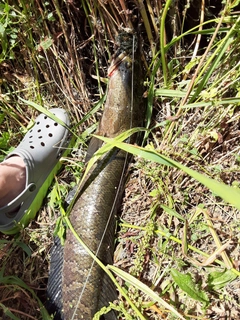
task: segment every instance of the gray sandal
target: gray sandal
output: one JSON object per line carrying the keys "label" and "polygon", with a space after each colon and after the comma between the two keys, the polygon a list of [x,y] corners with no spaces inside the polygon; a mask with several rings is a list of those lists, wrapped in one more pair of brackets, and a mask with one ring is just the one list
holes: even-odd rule
{"label": "gray sandal", "polygon": [[[22,157],[26,166],[26,183],[25,188],[21,194],[5,206],[0,209],[0,231],[7,234],[13,234],[17,232],[28,224],[30,220],[34,218],[40,207],[54,176],[61,167],[59,160],[61,156],[65,155],[69,152],[69,148],[71,135],[68,129],[48,117],[44,114],[40,114],[36,119],[33,127],[26,135],[23,140],[16,149],[7,156],[5,160],[16,155]],[[65,110],[57,108],[48,110],[68,126],[69,126],[69,119]]]}

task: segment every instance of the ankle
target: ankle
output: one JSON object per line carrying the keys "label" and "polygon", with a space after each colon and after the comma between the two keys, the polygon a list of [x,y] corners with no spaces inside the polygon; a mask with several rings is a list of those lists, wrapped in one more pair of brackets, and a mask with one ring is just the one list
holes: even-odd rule
{"label": "ankle", "polygon": [[0,164],[0,207],[4,206],[8,203],[14,199],[24,190],[26,182],[26,170],[24,162],[22,158],[18,156],[14,156],[9,158]]}

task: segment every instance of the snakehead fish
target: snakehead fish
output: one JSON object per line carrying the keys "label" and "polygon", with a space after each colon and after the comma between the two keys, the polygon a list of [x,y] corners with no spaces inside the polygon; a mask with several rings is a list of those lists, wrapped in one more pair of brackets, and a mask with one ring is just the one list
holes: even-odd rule
{"label": "snakehead fish", "polygon": [[[104,264],[112,264],[114,245],[114,236],[116,223],[115,219],[119,203],[121,199],[123,188],[123,178],[128,160],[127,154],[123,151],[115,148],[101,158],[92,168],[81,188],[69,217],[72,225],[79,236]],[[55,251],[55,256],[51,263],[50,276],[48,288],[48,293],[56,308],[62,308],[60,313],[58,309],[58,319],[79,319],[90,320],[98,310],[107,305],[116,298],[116,291],[111,281],[101,268],[92,259],[77,240],[71,231],[67,230],[66,239],[62,255],[60,251]],[[108,92],[103,115],[96,133],[103,136],[114,137],[131,128],[141,126],[143,122],[144,114],[142,99],[142,75],[141,64],[135,36],[124,33],[120,35],[120,44],[109,68],[109,79]],[[87,159],[102,145],[97,138],[92,138],[89,146]],[[103,319],[117,319],[115,313],[111,312],[105,315]],[[133,38],[136,42],[133,47]],[[56,260],[56,254],[60,255]]]}

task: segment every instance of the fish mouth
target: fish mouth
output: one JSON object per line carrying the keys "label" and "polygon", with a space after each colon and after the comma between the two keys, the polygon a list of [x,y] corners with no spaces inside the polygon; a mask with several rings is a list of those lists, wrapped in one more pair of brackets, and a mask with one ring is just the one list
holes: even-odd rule
{"label": "fish mouth", "polygon": [[128,62],[130,65],[132,62],[132,58],[137,49],[138,43],[136,35],[134,33],[130,33],[125,31],[122,32],[121,31],[117,37],[117,41],[116,42],[118,46],[118,49],[113,57],[112,62],[108,70],[108,76],[111,77],[118,68],[123,62]]}

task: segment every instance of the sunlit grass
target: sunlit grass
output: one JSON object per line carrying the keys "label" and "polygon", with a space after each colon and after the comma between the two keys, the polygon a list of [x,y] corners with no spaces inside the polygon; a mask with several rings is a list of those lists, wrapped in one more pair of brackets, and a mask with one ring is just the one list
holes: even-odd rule
{"label": "sunlit grass", "polygon": [[[102,1],[61,2],[57,0],[42,3],[22,0],[0,3],[0,30],[1,48],[0,57],[1,85],[0,98],[1,160],[22,138],[32,120],[39,111],[47,114],[50,107],[58,106],[67,109],[71,116],[73,134],[77,136],[76,148],[85,151],[90,135],[94,132],[103,107],[106,89],[107,68],[114,50],[115,33],[122,27],[132,28],[135,19],[141,20],[140,28],[143,41],[143,63],[146,67],[145,84],[145,93],[147,108],[143,148],[122,143],[128,134],[106,144],[101,151],[106,151],[114,145],[136,155],[132,176],[136,184],[127,189],[125,201],[118,239],[116,266],[102,267],[110,274],[123,297],[109,308],[115,308],[127,319],[162,319],[172,319],[174,314],[187,319],[207,317],[211,314],[220,318],[220,311],[214,311],[215,304],[219,303],[223,309],[239,310],[234,299],[234,289],[229,289],[239,275],[236,262],[239,258],[239,192],[239,85],[240,72],[239,55],[239,34],[240,18],[234,11],[238,1],[227,1],[215,17],[206,15],[209,9],[202,7],[199,11],[200,22],[186,29],[191,8],[183,6],[176,13],[171,0],[152,5],[151,1],[137,1],[133,12],[127,9],[129,4],[125,1],[109,3]],[[82,158],[65,159],[67,169],[61,174],[50,198],[37,221],[21,234],[23,265],[28,256],[43,256],[49,261],[48,254],[59,204],[66,193],[81,177],[82,162]],[[5,258],[9,261],[14,250],[9,249],[9,253],[4,255],[1,267],[1,283],[5,286],[13,285],[24,289],[39,306],[40,311],[32,310],[22,316],[27,319],[35,317],[48,319],[46,312],[24,274],[31,272],[27,268],[23,273],[23,280],[15,274],[7,274],[4,268]],[[4,298],[0,295],[0,305],[4,313],[13,319],[19,315],[9,307]],[[1,250],[15,246],[9,237],[3,237]],[[195,295],[198,288],[210,300]],[[122,279],[118,283],[114,280],[113,273]],[[38,269],[37,260],[33,260],[33,268]],[[47,266],[45,270],[39,272],[47,278]],[[141,203],[140,198],[145,198],[146,207]],[[220,299],[224,295],[229,306]],[[190,283],[188,289],[184,289],[186,282]],[[39,270],[32,275],[37,279]],[[89,166],[98,158],[96,154]]]}

